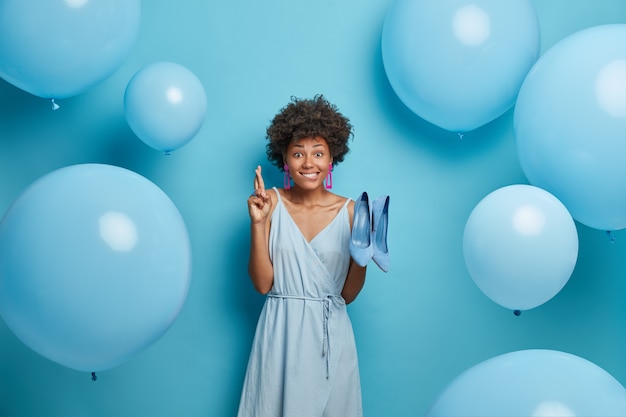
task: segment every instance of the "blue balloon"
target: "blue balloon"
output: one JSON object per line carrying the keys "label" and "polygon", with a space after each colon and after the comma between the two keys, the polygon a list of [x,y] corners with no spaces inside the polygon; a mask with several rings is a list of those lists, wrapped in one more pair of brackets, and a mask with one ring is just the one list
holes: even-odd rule
{"label": "blue balloon", "polygon": [[203,124],[206,116],[207,98],[202,84],[195,74],[185,67],[174,62],[158,62],[149,65],[138,71],[130,80],[127,85],[124,99],[126,119],[133,132],[145,143],[155,149],[167,152],[175,150],[185,145],[196,136]]}
{"label": "blue balloon", "polygon": [[123,168],[98,164],[83,164],[61,168],[42,177],[29,186],[11,205],[0,222],[0,314],[14,334],[28,346],[46,358],[76,370],[95,372],[116,366],[156,341],[173,323],[184,303],[188,291],[191,267],[191,254],[189,238],[183,219],[173,203],[162,190],[144,177]]}
{"label": "blue balloon", "polygon": [[34,95],[46,98],[64,98],[80,94],[108,77],[119,67],[130,51],[138,35],[141,9],[140,0],[73,0],[57,1],[21,0],[3,0],[0,4],[0,77],[19,88]]}
{"label": "blue balloon", "polygon": [[491,358],[470,368],[455,378],[437,397],[426,414],[426,417],[464,417],[469,416],[492,417],[514,417],[525,416],[548,417],[558,416],[579,417],[597,416],[612,417],[624,417],[626,413],[626,390],[616,379],[603,369],[591,362],[575,355],[554,350],[532,349],[512,352]]}
{"label": "blue balloon", "polygon": [[519,184],[500,188],[483,198],[472,211],[466,223],[463,239],[463,249],[465,262],[470,275],[476,284],[490,299],[504,307],[516,310],[526,310],[539,306],[554,297],[565,285],[573,272],[578,256],[578,236],[574,221],[564,205],[556,198],[545,190],[529,185]]}
{"label": "blue balloon", "polygon": [[497,118],[513,106],[522,82],[539,55],[539,26],[535,11],[529,0],[477,0],[470,2],[462,0],[395,0],[387,12],[382,34],[382,56],[386,73],[392,87],[402,102],[417,115],[435,125],[447,130],[458,132],[470,131]]}
{"label": "blue balloon", "polygon": [[598,26],[579,31],[561,40],[542,55],[530,72],[521,87],[514,112],[514,133],[520,164],[530,183],[547,190],[562,201],[576,220],[592,228],[603,230],[618,230],[626,227],[626,141],[623,136],[626,131],[626,24],[614,24]]}

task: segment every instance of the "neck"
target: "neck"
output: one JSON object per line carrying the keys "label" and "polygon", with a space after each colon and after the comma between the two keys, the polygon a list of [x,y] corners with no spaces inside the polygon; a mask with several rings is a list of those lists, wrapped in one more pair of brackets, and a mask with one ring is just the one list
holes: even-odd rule
{"label": "neck", "polygon": [[285,194],[288,198],[290,202],[310,205],[319,204],[328,198],[332,194],[322,186],[311,190],[303,189],[295,184],[289,191],[285,190]]}

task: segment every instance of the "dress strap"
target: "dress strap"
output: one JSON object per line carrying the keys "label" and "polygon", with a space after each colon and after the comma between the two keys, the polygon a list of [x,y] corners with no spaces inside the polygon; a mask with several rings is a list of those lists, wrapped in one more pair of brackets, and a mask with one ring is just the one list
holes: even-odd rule
{"label": "dress strap", "polygon": [[275,192],[277,196],[278,201],[281,202],[282,200],[282,199],[278,190],[277,187],[272,187],[272,188]]}

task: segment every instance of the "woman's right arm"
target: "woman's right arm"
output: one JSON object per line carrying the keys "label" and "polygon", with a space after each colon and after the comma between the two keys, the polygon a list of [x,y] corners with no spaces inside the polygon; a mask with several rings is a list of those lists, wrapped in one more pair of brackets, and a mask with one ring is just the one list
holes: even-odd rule
{"label": "woman's right arm", "polygon": [[269,241],[270,215],[273,204],[270,194],[266,192],[261,172],[261,168],[259,165],[255,172],[254,188],[255,192],[248,200],[249,213],[251,220],[251,232],[250,253],[248,267],[248,271],[255,289],[262,294],[268,293],[272,289],[274,275],[269,253]]}
{"label": "woman's right arm", "polygon": [[273,266],[270,259],[268,243],[269,229],[269,225],[264,223],[260,224],[251,223],[251,241],[248,271],[255,289],[262,294],[267,294],[270,290],[273,284]]}

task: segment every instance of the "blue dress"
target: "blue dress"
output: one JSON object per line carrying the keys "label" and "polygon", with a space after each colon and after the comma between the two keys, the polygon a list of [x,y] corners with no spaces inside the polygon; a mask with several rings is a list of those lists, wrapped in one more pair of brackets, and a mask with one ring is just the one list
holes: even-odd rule
{"label": "blue dress", "polygon": [[238,417],[362,417],[361,389],[355,341],[352,327],[341,292],[345,281],[350,261],[349,246],[350,233],[348,199],[336,216],[324,229],[309,242],[303,235],[283,204],[276,188],[277,203],[271,218],[269,249],[274,271],[274,281],[259,318],[247,368],[239,409]]}

